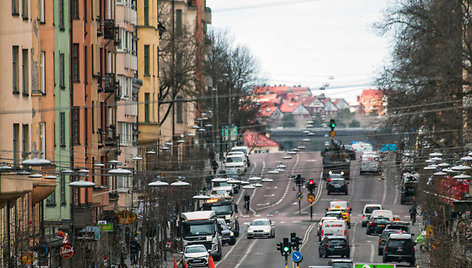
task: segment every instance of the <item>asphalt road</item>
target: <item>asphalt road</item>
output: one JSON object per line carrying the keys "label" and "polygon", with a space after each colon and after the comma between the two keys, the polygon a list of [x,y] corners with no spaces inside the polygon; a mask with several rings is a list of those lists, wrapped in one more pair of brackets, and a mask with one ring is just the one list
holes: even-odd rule
{"label": "asphalt road", "polygon": [[[234,246],[224,246],[223,258],[216,266],[222,268],[255,267],[284,267],[284,259],[276,249],[276,244],[293,232],[303,239],[301,250],[304,259],[299,267],[308,267],[312,265],[327,265],[329,258],[318,258],[318,238],[316,234],[316,223],[323,215],[331,200],[347,200],[352,208],[351,219],[351,227],[349,234],[351,249],[351,259],[360,262],[374,262],[381,263],[382,259],[377,254],[378,237],[373,235],[366,235],[365,228],[361,227],[361,215],[364,205],[368,203],[382,203],[385,209],[390,209],[402,220],[408,220],[408,205],[400,205],[399,189],[393,183],[393,179],[378,181],[378,175],[359,175],[359,165],[357,160],[351,162],[351,177],[349,187],[349,195],[327,195],[324,182],[320,180],[321,166],[321,157],[319,152],[300,152],[291,159],[281,159],[287,153],[257,154],[251,154],[251,166],[244,177],[255,176],[274,179],[274,182],[267,182],[261,187],[254,190],[244,190],[235,196],[239,208],[239,220],[241,227],[241,234]],[[315,202],[313,206],[313,222],[309,216],[309,204],[306,198],[307,189],[302,189],[303,197],[301,201],[301,215],[298,209],[297,189],[293,181],[289,178],[290,174],[301,174],[305,179],[314,178],[318,185]],[[275,223],[276,237],[272,239],[246,239],[247,225],[255,218],[269,218]],[[273,169],[282,162],[288,165],[284,172],[277,174],[267,174],[268,171]],[[251,197],[250,213],[245,214],[243,197],[246,191]],[[389,176],[394,176],[395,172],[386,164],[383,171]],[[289,258],[288,267],[295,267]],[[397,266],[408,266],[404,263]]]}

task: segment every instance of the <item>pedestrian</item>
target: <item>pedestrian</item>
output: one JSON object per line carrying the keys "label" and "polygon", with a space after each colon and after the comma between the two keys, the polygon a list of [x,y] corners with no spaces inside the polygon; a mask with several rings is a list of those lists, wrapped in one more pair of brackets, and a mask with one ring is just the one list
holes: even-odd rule
{"label": "pedestrian", "polygon": [[250,212],[249,211],[250,205],[250,196],[247,194],[245,194],[244,197],[245,205],[246,213]]}
{"label": "pedestrian", "polygon": [[410,219],[412,223],[413,227],[416,221],[416,217],[417,211],[415,206],[413,205],[409,210],[410,215]]}
{"label": "pedestrian", "polygon": [[214,158],[212,162],[213,163],[211,163],[214,175],[215,174],[216,174],[218,168],[218,164],[216,160]]}

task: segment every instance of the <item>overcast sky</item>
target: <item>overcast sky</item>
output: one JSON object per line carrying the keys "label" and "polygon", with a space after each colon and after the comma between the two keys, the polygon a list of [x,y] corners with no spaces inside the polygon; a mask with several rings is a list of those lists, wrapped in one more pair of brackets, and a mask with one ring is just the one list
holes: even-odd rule
{"label": "overcast sky", "polygon": [[237,44],[247,46],[259,61],[263,77],[266,77],[269,84],[301,85],[317,88],[328,82],[331,88],[324,91],[326,95],[337,98],[343,97],[350,102],[355,100],[363,88],[372,88],[372,82],[388,58],[389,48],[386,38],[377,35],[372,28],[372,24],[380,19],[390,0],[231,0],[207,0],[207,4],[212,10],[212,28],[229,31]]}

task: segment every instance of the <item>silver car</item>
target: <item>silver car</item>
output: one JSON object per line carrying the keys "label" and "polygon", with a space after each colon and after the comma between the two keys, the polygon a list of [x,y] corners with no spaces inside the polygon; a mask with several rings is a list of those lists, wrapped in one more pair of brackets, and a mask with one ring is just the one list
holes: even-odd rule
{"label": "silver car", "polygon": [[190,267],[195,267],[199,266],[204,267],[208,267],[208,263],[209,255],[208,251],[204,245],[200,244],[195,244],[197,245],[189,245],[185,247],[184,251],[183,258],[187,263]]}
{"label": "silver car", "polygon": [[251,223],[248,229],[247,237],[248,239],[260,237],[273,238],[275,237],[275,230],[274,223],[269,219],[256,219],[251,222]]}

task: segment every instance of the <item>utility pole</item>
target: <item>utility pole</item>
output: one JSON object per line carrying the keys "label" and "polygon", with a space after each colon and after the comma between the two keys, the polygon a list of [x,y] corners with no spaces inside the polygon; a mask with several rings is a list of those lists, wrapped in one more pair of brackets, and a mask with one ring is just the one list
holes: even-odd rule
{"label": "utility pole", "polygon": [[[171,92],[172,100],[174,100],[176,96],[175,95],[175,88],[176,84],[175,73],[175,0],[171,0],[171,26],[172,30],[171,39],[171,72],[172,80],[171,87],[172,85]],[[175,130],[175,107],[174,103],[171,103],[172,107],[172,142],[174,142]],[[174,145],[173,148],[176,148]]]}

